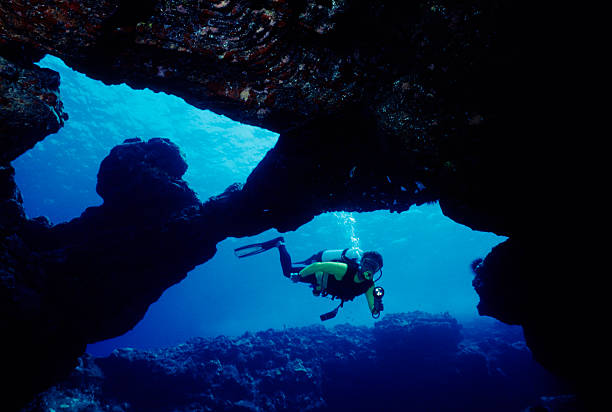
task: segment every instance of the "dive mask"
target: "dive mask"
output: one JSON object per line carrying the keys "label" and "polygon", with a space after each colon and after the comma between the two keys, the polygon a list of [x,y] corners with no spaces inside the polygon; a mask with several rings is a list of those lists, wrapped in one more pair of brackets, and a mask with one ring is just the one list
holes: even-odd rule
{"label": "dive mask", "polygon": [[362,268],[361,277],[364,279],[368,280],[372,280],[374,274],[380,270],[380,268],[378,264],[375,260],[366,258],[362,260]]}

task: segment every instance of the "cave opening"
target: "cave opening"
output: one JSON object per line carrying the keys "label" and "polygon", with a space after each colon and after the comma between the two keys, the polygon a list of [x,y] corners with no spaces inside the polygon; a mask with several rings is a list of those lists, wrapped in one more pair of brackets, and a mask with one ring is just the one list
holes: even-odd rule
{"label": "cave opening", "polygon": [[58,58],[48,55],[37,64],[59,72],[61,79],[60,92],[64,107],[70,118],[58,132],[49,136],[14,161],[13,165],[16,170],[16,180],[21,190],[28,216],[32,217],[46,215],[54,225],[78,217],[86,207],[100,205],[102,200],[95,191],[98,168],[113,147],[130,138],[141,137],[144,141],[154,137],[166,137],[179,146],[189,166],[183,178],[203,201],[222,192],[232,183],[243,181],[266,153],[277,142],[278,134],[264,129],[238,123],[224,116],[195,108],[178,97],[147,89],[135,90],[126,85],[106,85],[71,69]]}
{"label": "cave opening", "polygon": [[[46,216],[55,224],[77,217],[86,207],[99,205],[102,199],[95,193],[97,168],[111,148],[128,138],[167,137],[179,146],[189,166],[184,178],[202,200],[218,194],[233,182],[242,182],[279,138],[276,133],[238,123],[208,111],[196,109],[177,97],[145,90],[134,90],[125,85],[108,86],[71,70],[55,57],[48,56],[38,64],[58,71],[61,76],[61,96],[70,118],[63,129],[47,138],[13,162],[16,172],[16,180],[23,194],[25,210],[29,217]],[[477,317],[476,306],[478,297],[471,286],[470,262],[485,255],[506,237],[472,230],[445,217],[437,204],[424,204],[399,214],[382,211],[363,213],[336,212],[320,215],[294,232],[284,233],[289,251],[295,259],[302,259],[322,249],[335,249],[353,246],[381,251],[385,259],[385,269],[381,284],[386,288],[385,309],[389,313],[419,310],[433,313],[448,312],[462,321]],[[237,335],[248,331],[319,324],[318,316],[336,305],[328,299],[314,298],[308,288],[296,286],[282,277],[277,252],[273,250],[248,260],[237,260],[232,249],[241,245],[278,236],[278,232],[271,230],[250,238],[228,238],[219,244],[217,254],[209,261],[193,270],[185,280],[167,290],[149,309],[146,316],[133,330],[122,336],[92,345],[87,349],[94,355],[104,355],[121,346],[152,348],[177,344],[193,336]],[[374,324],[361,296],[344,306],[338,318],[328,322],[329,326],[345,323],[364,325]]]}

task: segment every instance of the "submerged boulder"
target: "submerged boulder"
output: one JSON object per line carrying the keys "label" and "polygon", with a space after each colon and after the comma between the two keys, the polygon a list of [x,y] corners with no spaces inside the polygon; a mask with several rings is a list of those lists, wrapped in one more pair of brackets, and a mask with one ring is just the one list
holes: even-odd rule
{"label": "submerged boulder", "polygon": [[144,143],[140,138],[128,139],[121,145],[115,147],[103,161],[100,166],[96,191],[104,200],[105,207],[117,209],[123,213],[130,209],[141,215],[149,211],[160,215],[185,208],[199,203],[196,194],[187,185],[182,178],[188,167],[178,147],[168,139],[160,138],[153,138]]}

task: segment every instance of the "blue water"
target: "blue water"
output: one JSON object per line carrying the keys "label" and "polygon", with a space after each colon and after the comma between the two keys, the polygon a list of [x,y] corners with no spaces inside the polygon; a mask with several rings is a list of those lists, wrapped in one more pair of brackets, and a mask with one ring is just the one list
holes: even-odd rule
{"label": "blue water", "polygon": [[[181,148],[190,167],[184,178],[203,200],[220,193],[233,182],[244,182],[257,163],[276,142],[278,135],[269,131],[241,124],[208,111],[196,109],[179,98],[146,90],[134,90],[124,85],[108,86],[69,69],[59,59],[48,56],[38,64],[60,72],[61,78],[61,97],[70,118],[59,132],[50,136],[13,162],[17,182],[23,194],[25,210],[29,217],[46,216],[54,223],[64,222],[80,215],[86,207],[101,204],[102,200],[95,192],[96,176],[100,163],[113,147],[127,138],[168,137]],[[381,251],[384,258],[384,274],[379,283],[387,291],[384,300],[386,313],[419,310],[435,313],[447,311],[462,321],[476,317],[478,297],[471,286],[472,275],[469,264],[476,258],[482,257],[506,238],[489,233],[474,231],[443,216],[437,203],[413,208],[400,214],[383,211],[368,213],[330,213],[319,216],[296,231],[284,234],[289,252],[295,260],[301,260],[322,249],[337,249],[353,246]],[[314,298],[307,286],[292,283],[282,276],[276,249],[241,261],[234,256],[233,248],[277,236],[278,232],[271,230],[251,238],[229,238],[219,244],[217,254],[209,261],[193,270],[185,280],[169,289],[149,309],[145,317],[133,330],[122,336],[88,346],[88,352],[102,356],[119,347],[152,348],[177,344],[193,336],[237,335],[247,331],[298,326],[320,323],[319,315],[334,308],[336,303],[324,298]],[[373,325],[364,297],[358,297],[352,302],[348,302],[335,319],[325,322],[329,326],[346,322],[363,325]]]}

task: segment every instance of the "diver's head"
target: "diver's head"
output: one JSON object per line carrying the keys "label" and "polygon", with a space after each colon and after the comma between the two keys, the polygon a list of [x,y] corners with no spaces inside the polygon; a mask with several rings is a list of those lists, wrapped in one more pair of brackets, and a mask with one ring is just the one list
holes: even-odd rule
{"label": "diver's head", "polygon": [[382,269],[383,263],[382,255],[380,253],[373,251],[368,251],[363,254],[361,261],[361,275],[364,280],[372,280],[375,273]]}

